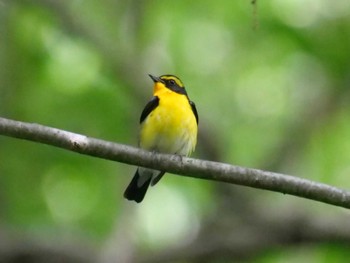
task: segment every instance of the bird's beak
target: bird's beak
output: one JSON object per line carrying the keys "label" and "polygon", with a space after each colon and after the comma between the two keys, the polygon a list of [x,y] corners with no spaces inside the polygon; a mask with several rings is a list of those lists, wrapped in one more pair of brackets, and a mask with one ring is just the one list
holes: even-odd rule
{"label": "bird's beak", "polygon": [[164,81],[158,77],[157,77],[153,75],[149,74],[150,78],[155,82],[153,83],[162,82]]}

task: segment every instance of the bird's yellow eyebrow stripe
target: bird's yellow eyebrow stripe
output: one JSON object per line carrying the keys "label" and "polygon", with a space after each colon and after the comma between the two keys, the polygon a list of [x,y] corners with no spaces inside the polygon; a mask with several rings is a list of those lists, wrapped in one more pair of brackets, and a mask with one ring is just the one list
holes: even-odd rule
{"label": "bird's yellow eyebrow stripe", "polygon": [[160,79],[167,80],[172,80],[170,79],[174,80],[179,87],[184,87],[183,83],[176,77],[175,77],[171,75],[165,75],[160,77],[162,78]]}

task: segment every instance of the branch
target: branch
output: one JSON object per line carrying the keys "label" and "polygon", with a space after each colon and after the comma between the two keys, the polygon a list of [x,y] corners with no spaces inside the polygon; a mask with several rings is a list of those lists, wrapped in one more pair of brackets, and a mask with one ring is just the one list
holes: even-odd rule
{"label": "branch", "polygon": [[70,132],[37,124],[33,124],[0,118],[0,135],[4,135],[8,136],[46,144],[83,154],[133,165],[141,166],[169,172],[190,177],[224,182],[241,185],[283,193],[305,198],[330,204],[346,208],[350,208],[350,192],[324,184],[305,179],[287,175],[222,163],[183,157],[175,155],[155,153],[129,146],[101,140]]}
{"label": "branch", "polygon": [[[347,247],[350,242],[349,220],[347,215],[341,218],[329,218],[309,217],[305,215],[296,215],[294,211],[286,217],[285,214],[277,213],[275,218],[270,217],[267,221],[262,218],[251,217],[251,222],[243,221],[233,227],[226,225],[217,225],[215,222],[211,229],[204,229],[203,234],[198,236],[194,241],[188,244],[184,244],[180,242],[173,246],[153,253],[144,253],[136,256],[135,262],[142,263],[199,262],[227,262],[227,259],[234,259],[234,262],[255,262],[260,255],[266,253],[266,251],[287,250],[294,246],[330,244],[337,243]],[[215,219],[217,222],[218,218],[216,215]]]}
{"label": "branch", "polygon": [[28,235],[16,233],[7,230],[6,228],[0,227],[0,262],[3,263],[26,262],[41,262],[52,263],[56,262],[75,263],[91,263],[96,262],[98,250],[92,244],[88,243],[84,240],[73,238],[68,239],[57,236],[53,238],[45,236],[35,235]]}

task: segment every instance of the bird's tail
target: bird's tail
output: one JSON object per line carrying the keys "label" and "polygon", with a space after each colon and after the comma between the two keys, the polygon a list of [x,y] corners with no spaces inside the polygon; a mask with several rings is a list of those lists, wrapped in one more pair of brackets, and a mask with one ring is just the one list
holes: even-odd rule
{"label": "bird's tail", "polygon": [[144,178],[141,178],[139,173],[139,169],[138,168],[135,174],[130,183],[126,189],[124,193],[124,197],[129,200],[133,200],[138,203],[139,203],[143,200],[151,181],[152,177],[153,176],[149,176],[145,181]]}

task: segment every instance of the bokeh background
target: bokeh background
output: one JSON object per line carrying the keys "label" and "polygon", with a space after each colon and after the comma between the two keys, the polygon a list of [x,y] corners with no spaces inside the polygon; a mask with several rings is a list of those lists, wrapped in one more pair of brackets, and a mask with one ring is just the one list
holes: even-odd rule
{"label": "bokeh background", "polygon": [[[195,157],[291,174],[350,190],[350,0],[258,0],[255,6],[249,1],[211,0],[193,1],[148,0],[132,1],[102,0],[0,0],[0,113],[3,117],[55,127],[103,139],[136,146],[140,113],[152,94],[152,82],[146,74],[160,75],[168,73],[180,76],[187,88],[190,98],[196,103],[200,119],[200,135]],[[123,199],[122,194],[135,170],[132,166],[80,155],[52,147],[0,136],[0,262],[168,262],[185,263],[258,262],[265,263],[288,262],[347,262],[350,257],[350,215],[347,210],[308,200],[271,192],[167,174],[155,188],[151,188],[142,204],[137,205]]]}

